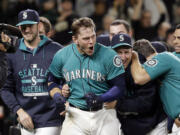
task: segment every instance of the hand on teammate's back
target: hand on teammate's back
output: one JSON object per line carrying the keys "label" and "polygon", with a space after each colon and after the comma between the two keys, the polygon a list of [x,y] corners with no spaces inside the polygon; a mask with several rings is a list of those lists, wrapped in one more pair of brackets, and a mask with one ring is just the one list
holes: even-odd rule
{"label": "hand on teammate's back", "polygon": [[176,118],[175,121],[176,126],[179,127],[180,127],[180,122],[179,118]]}
{"label": "hand on teammate's back", "polygon": [[118,100],[115,100],[111,102],[105,102],[103,106],[105,107],[103,108],[110,109],[114,109],[116,107],[117,101]]}

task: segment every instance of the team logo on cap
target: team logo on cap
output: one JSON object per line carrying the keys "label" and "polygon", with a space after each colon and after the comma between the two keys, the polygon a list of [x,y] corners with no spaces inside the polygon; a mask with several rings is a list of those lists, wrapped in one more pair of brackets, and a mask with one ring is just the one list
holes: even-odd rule
{"label": "team logo on cap", "polygon": [[117,67],[121,67],[122,63],[121,59],[119,55],[116,55],[113,60],[113,64]]}
{"label": "team logo on cap", "polygon": [[27,17],[27,12],[23,12],[23,19],[26,19]]}
{"label": "team logo on cap", "polygon": [[148,66],[153,67],[157,65],[158,61],[155,59],[150,59],[152,60],[148,60],[146,63]]}
{"label": "team logo on cap", "polygon": [[124,41],[124,36],[122,35],[120,35],[119,38],[120,41]]}

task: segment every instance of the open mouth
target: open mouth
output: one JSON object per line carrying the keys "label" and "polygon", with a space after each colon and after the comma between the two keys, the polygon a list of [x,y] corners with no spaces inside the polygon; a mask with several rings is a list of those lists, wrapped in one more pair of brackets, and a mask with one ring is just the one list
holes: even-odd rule
{"label": "open mouth", "polygon": [[89,47],[90,50],[93,50],[94,47]]}

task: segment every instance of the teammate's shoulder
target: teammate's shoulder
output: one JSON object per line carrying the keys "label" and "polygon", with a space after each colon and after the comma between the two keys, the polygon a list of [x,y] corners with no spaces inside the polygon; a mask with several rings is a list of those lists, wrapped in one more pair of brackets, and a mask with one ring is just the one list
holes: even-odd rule
{"label": "teammate's shoulder", "polygon": [[166,51],[166,52],[159,53],[160,56],[165,57],[174,57],[175,55],[175,53],[169,52]]}
{"label": "teammate's shoulder", "polygon": [[68,54],[66,53],[70,51],[71,51],[72,47],[73,44],[68,44],[70,45],[65,46],[57,52],[60,53]]}

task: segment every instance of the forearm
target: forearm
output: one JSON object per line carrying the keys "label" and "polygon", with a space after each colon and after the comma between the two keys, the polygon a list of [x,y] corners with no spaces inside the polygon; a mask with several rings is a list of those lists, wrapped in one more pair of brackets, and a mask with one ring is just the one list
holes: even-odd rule
{"label": "forearm", "polygon": [[124,95],[124,92],[126,88],[125,80],[125,76],[126,75],[122,74],[120,75],[109,81],[109,82],[113,87],[111,88],[105,93],[99,96],[101,101],[104,102],[110,102],[116,100]]}
{"label": "forearm", "polygon": [[137,4],[135,5],[133,9],[134,9],[133,15],[132,16],[132,20],[139,20],[140,18],[140,16],[142,8],[142,0],[139,0]]}
{"label": "forearm", "polygon": [[161,0],[154,0],[155,3],[160,14],[166,13],[165,12],[165,8],[163,7],[161,2],[159,1]]}
{"label": "forearm", "polygon": [[57,88],[53,88],[50,92],[50,96],[53,98],[56,93],[58,93],[62,95],[61,89],[60,89],[56,87]]}
{"label": "forearm", "polygon": [[140,85],[147,83],[145,82],[144,81],[145,77],[145,73],[146,75],[147,73],[140,63],[138,59],[136,58],[137,59],[132,59],[131,69],[131,73],[135,83],[137,84],[141,84]]}
{"label": "forearm", "polygon": [[3,101],[8,107],[12,112],[16,113],[19,108],[21,108],[21,107],[17,101],[15,97],[13,92],[9,91],[6,89],[2,88],[1,93],[1,97]]}

